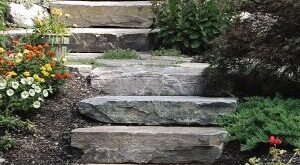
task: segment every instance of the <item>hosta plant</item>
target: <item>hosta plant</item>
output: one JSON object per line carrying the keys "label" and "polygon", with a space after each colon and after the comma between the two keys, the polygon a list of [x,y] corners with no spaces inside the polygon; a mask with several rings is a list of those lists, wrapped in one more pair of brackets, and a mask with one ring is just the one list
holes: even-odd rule
{"label": "hosta plant", "polygon": [[234,1],[232,0],[166,0],[162,1],[156,0],[158,1],[153,1],[153,9],[156,16],[156,28],[160,29],[158,36],[162,43],[162,46],[169,48],[176,48],[186,53],[199,53],[207,49],[209,42],[217,36],[218,36],[221,30],[229,25],[235,12],[233,7]]}

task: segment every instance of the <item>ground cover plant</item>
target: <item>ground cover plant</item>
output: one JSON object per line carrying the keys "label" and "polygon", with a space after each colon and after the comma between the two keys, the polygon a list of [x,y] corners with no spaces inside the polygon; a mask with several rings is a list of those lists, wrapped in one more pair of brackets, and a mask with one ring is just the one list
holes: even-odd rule
{"label": "ground cover plant", "polygon": [[242,4],[240,10],[246,12],[245,18],[237,22],[222,35],[214,41],[214,45],[213,52],[210,58],[210,62],[211,66],[206,75],[208,95],[233,95],[241,97],[258,95],[263,96],[274,96],[278,93],[287,97],[299,97],[300,95],[300,41],[300,35],[299,31],[300,27],[300,1],[296,0],[250,0]]}
{"label": "ground cover plant", "polygon": [[125,49],[127,50],[119,49],[114,49],[116,50],[111,50],[105,51],[102,57],[100,58],[105,59],[138,59],[138,54],[135,50]]}
{"label": "ground cover plant", "polygon": [[245,102],[244,102],[239,105],[235,114],[225,116],[220,119],[220,124],[223,125],[230,134],[230,140],[238,140],[241,144],[241,151],[249,150],[253,149],[262,143],[265,143],[270,136],[281,137],[284,145],[291,145],[297,148],[300,148],[300,129],[299,125],[300,121],[300,99],[286,99],[274,98],[274,99],[258,97],[253,97],[251,98],[247,98]]}
{"label": "ground cover plant", "polygon": [[169,49],[161,48],[152,52],[152,55],[157,56],[182,56],[182,55],[181,51],[180,51],[176,49]]}
{"label": "ground cover plant", "polygon": [[159,28],[158,37],[161,41],[163,47],[170,48],[176,48],[182,51],[182,52],[191,54],[200,53],[208,49],[209,42],[213,39],[220,34],[221,30],[231,24],[231,19],[235,12],[234,7],[234,0],[211,0],[207,1],[203,0],[166,0],[164,1],[153,1],[153,9],[156,16],[156,28]]}

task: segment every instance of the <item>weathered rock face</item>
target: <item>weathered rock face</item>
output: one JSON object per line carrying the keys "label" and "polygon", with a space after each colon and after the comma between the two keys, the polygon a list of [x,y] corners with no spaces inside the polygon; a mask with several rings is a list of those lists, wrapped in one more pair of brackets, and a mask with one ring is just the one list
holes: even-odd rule
{"label": "weathered rock face", "polygon": [[[147,51],[151,50],[154,46],[154,37],[156,32],[149,29],[122,29],[100,28],[75,28],[71,30],[70,43],[68,47],[71,52],[84,52],[91,53],[95,52],[99,53],[104,51],[118,48],[125,49],[132,49],[138,51]],[[8,38],[19,38],[27,33],[31,33],[33,30],[11,30],[4,33]]]}
{"label": "weathered rock face", "polygon": [[119,95],[129,96],[134,95],[144,95],[153,96],[157,95],[172,96],[197,96],[201,95],[202,91],[202,73],[205,68],[208,67],[208,64],[199,63],[195,64],[190,63],[188,64],[182,64],[178,66],[161,66],[163,67],[155,66],[157,67],[149,66],[128,66],[114,68],[108,67],[97,68],[92,71],[91,76],[91,83],[92,87],[96,88],[102,91],[107,94],[114,96]]}
{"label": "weathered rock face", "polygon": [[81,150],[83,154],[80,160],[84,163],[195,163],[212,164],[215,160],[221,156],[224,140],[227,135],[227,132],[219,128],[182,127],[162,127],[158,126],[154,127],[149,126],[145,127],[141,126],[137,127],[115,126],[103,126],[99,127],[95,127],[78,129],[72,131],[71,138],[71,146]]}
{"label": "weathered rock face", "polygon": [[46,8],[43,7],[35,4],[28,6],[26,6],[23,4],[9,3],[8,8],[8,18],[11,22],[15,24],[19,27],[23,27],[27,28],[29,27],[33,27],[34,23],[33,20],[37,17],[43,18],[48,17],[49,17],[49,14]]}
{"label": "weathered rock face", "polygon": [[151,50],[154,46],[154,37],[155,33],[148,29],[110,29],[88,28],[89,29],[81,28],[77,28],[72,30],[72,35],[70,39],[70,43],[69,48],[71,52],[104,52],[104,51],[118,48],[125,49],[132,49],[138,51],[144,51]]}
{"label": "weathered rock face", "polygon": [[66,13],[70,14],[72,16],[67,20],[67,24],[71,25],[75,24],[79,27],[120,27],[149,28],[153,23],[153,15],[150,1],[142,1],[132,2],[128,1],[124,2],[111,2],[113,1],[105,2],[95,2],[88,1],[90,2],[82,1],[56,1],[58,2],[53,2],[50,8],[60,8]]}
{"label": "weathered rock face", "polygon": [[200,125],[209,125],[216,124],[217,117],[234,112],[236,107],[236,100],[231,98],[208,98],[193,96],[100,96],[94,98],[86,99],[80,102],[80,113],[104,123],[117,124],[131,124],[154,125],[189,125],[193,124]]}

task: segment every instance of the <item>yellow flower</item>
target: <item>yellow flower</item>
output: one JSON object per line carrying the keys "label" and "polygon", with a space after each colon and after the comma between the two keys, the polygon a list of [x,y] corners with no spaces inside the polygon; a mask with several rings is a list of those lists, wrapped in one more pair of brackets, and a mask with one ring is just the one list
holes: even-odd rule
{"label": "yellow flower", "polygon": [[7,72],[7,76],[10,76],[8,77],[12,76],[16,76],[17,75],[16,72],[12,71],[11,72]]}
{"label": "yellow flower", "polygon": [[49,75],[49,73],[45,71],[42,71],[42,74],[46,77],[50,76]]}
{"label": "yellow flower", "polygon": [[18,58],[16,59],[16,63],[18,63],[22,62],[22,59]]}
{"label": "yellow flower", "polygon": [[61,9],[55,8],[54,7],[51,11],[51,13],[52,15],[57,17],[62,16],[62,12]]}
{"label": "yellow flower", "polygon": [[26,71],[27,72],[23,72],[23,75],[27,77],[31,76],[30,75],[30,72]]}
{"label": "yellow flower", "polygon": [[26,54],[30,52],[29,50],[25,49],[24,52]]}
{"label": "yellow flower", "polygon": [[51,72],[52,71],[52,67],[47,67],[47,71]]}
{"label": "yellow flower", "polygon": [[40,78],[39,81],[43,83],[45,82],[45,79],[44,78]]}
{"label": "yellow flower", "polygon": [[40,69],[40,70],[45,71],[46,71],[46,67],[44,66],[43,65]]}
{"label": "yellow flower", "polygon": [[43,24],[43,20],[41,18],[37,17],[34,19],[34,24],[39,27],[40,26],[44,25]]}
{"label": "yellow flower", "polygon": [[39,81],[40,77],[36,74],[33,75],[34,80]]}
{"label": "yellow flower", "polygon": [[22,58],[23,56],[23,54],[21,53],[17,53],[17,57]]}
{"label": "yellow flower", "polygon": [[55,74],[52,74],[49,76],[54,77],[55,77]]}
{"label": "yellow flower", "polygon": [[0,53],[6,52],[5,51],[5,49],[1,47],[0,48]]}

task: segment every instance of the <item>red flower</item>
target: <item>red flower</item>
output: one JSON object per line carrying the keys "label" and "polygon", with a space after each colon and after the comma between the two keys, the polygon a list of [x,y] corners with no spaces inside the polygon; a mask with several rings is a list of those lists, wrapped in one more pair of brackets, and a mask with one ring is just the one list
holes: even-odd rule
{"label": "red flower", "polygon": [[282,143],[281,139],[277,138],[273,136],[270,136],[268,141],[270,144],[275,146],[276,148],[276,146],[281,144]]}
{"label": "red flower", "polygon": [[63,75],[59,73],[56,73],[54,78],[58,80],[61,79],[63,79]]}

